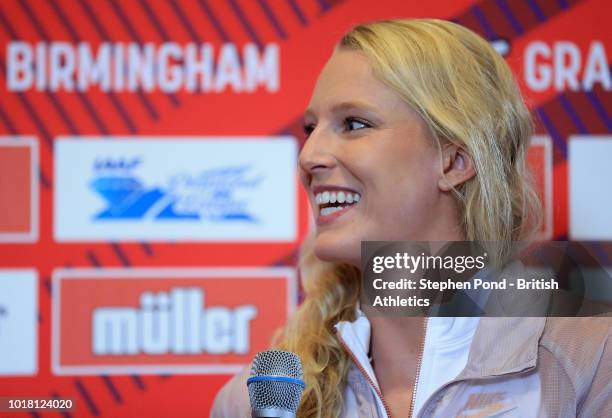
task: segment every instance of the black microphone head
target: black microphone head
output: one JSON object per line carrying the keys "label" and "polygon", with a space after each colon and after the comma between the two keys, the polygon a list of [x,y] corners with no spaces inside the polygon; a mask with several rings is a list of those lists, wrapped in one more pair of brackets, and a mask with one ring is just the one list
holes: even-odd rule
{"label": "black microphone head", "polygon": [[283,410],[293,414],[297,412],[304,388],[302,367],[300,359],[295,353],[277,350],[270,350],[257,353],[253,362],[250,377],[247,381],[250,401],[252,410]]}

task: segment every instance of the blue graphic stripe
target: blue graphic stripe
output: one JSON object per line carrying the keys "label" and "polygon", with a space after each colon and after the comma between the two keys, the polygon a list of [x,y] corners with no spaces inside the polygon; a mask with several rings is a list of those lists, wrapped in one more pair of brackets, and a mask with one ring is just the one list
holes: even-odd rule
{"label": "blue graphic stripe", "polygon": [[[45,41],[49,41],[49,37],[46,31],[34,14],[25,1],[20,1],[22,2],[18,2],[24,12],[28,17],[30,19],[31,23],[39,34]],[[16,32],[8,20],[3,17],[1,22],[13,39],[22,39]]]}
{"label": "blue graphic stripe", "polygon": [[[3,122],[7,129],[11,134],[16,135],[18,132],[13,124],[13,123],[10,118],[9,118],[0,104],[0,118]],[[0,63],[1,66],[4,63]]]}
{"label": "blue graphic stripe", "polygon": [[148,20],[152,23],[154,27],[164,42],[170,42],[170,37],[161,24],[159,20],[152,9],[146,1],[147,0],[138,0],[141,6],[147,16]]}
{"label": "blue graphic stripe", "polygon": [[238,18],[246,32],[256,45],[261,49],[263,44],[260,40],[258,35],[240,8],[235,0],[229,0],[229,3],[233,11]]}
{"label": "blue graphic stripe", "polygon": [[[57,99],[57,97],[49,91],[45,91],[45,95],[51,102],[53,106],[72,134],[77,135],[79,134],[78,130]],[[21,1],[19,4],[24,12],[28,17],[36,30],[44,40],[48,41],[49,37],[44,28],[29,6],[25,1]],[[9,21],[6,21],[6,27],[13,38],[17,39],[21,38],[16,33],[15,29],[11,25]],[[94,112],[93,117],[97,117]]]}
{"label": "blue graphic stripe", "polygon": [[474,5],[471,9],[471,11],[474,16],[483,30],[486,38],[492,40],[498,38],[490,23],[489,23],[484,14],[478,5]]}
{"label": "blue graphic stripe", "polygon": [[52,148],[53,138],[41,120],[38,114],[25,97],[23,93],[17,93],[17,97],[25,108],[37,128],[42,134],[43,138],[48,145]]}
{"label": "blue graphic stripe", "polygon": [[111,7],[115,14],[123,25],[127,32],[129,33],[130,37],[134,39],[137,43],[142,44],[144,43],[137,32],[135,31],[134,26],[129,20],[127,16],[119,6],[119,2],[115,1],[109,1],[107,2]]}
{"label": "blue graphic stripe", "polygon": [[93,250],[87,250],[86,253],[86,255],[89,261],[93,266],[97,268],[101,267],[101,264]]}
{"label": "blue graphic stripe", "polygon": [[76,31],[69,21],[66,17],[61,8],[57,6],[56,0],[50,0],[49,2],[52,7],[59,18],[70,35],[74,40],[79,39],[79,37]]}
{"label": "blue graphic stripe", "polygon": [[[150,117],[155,121],[159,121],[159,115],[156,109],[150,101],[146,97],[142,89],[136,89],[136,93],[147,111]],[[178,99],[174,96],[169,96],[171,103],[176,108],[179,104]]]}
{"label": "blue graphic stripe", "polygon": [[[56,110],[68,128],[71,134],[76,135],[80,135],[79,129],[75,126],[73,122],[59,102],[56,96],[48,91],[46,91],[45,94],[49,99]],[[95,113],[91,114],[94,121],[99,121],[98,117]],[[81,94],[79,99],[85,99]]]}
{"label": "blue graphic stripe", "polygon": [[144,382],[140,376],[138,375],[130,375],[131,379],[137,388],[142,391],[146,390],[146,387]]}
{"label": "blue graphic stripe", "polygon": [[[43,138],[47,144],[52,150],[53,139],[50,133],[36,112],[23,93],[19,92],[12,93],[17,97],[24,108],[25,108],[28,115],[31,120],[42,135]],[[4,62],[0,58],[0,71],[4,76],[6,78]],[[0,11],[0,20],[1,26],[6,28],[6,25],[4,25],[5,19],[2,13]]]}
{"label": "blue graphic stripe", "polygon": [[[15,126],[2,107],[0,105],[0,119],[2,119],[8,130],[12,135],[18,135],[19,133],[15,127]],[[43,188],[47,189],[51,189],[51,183],[45,174],[40,165],[38,167],[38,179]],[[4,69],[4,65],[0,59],[0,65]]]}
{"label": "blue graphic stripe", "polygon": [[535,112],[539,118],[542,122],[547,131],[551,136],[555,145],[556,145],[561,152],[565,159],[567,156],[567,145],[563,138],[550,119],[545,112],[543,107],[538,107]]}
{"label": "blue graphic stripe", "polygon": [[560,94],[558,97],[559,102],[574,124],[580,133],[585,134],[589,132],[585,125],[582,121],[569,100],[565,94]]}
{"label": "blue graphic stripe", "polygon": [[124,403],[121,395],[113,383],[110,377],[106,375],[101,375],[103,376],[100,376],[104,385],[108,390],[116,403],[120,404]]}
{"label": "blue graphic stripe", "polygon": [[171,7],[193,40],[197,43],[201,43],[201,40],[190,21],[187,17],[184,12],[179,5],[176,0],[170,0],[169,3]]}
{"label": "blue graphic stripe", "polygon": [[277,34],[281,39],[287,39],[287,34],[286,32],[278,20],[269,6],[266,0],[258,0],[258,4],[275,30]]}
{"label": "blue graphic stripe", "polygon": [[131,265],[129,259],[119,244],[115,242],[111,242],[111,246],[115,254],[122,264],[123,266],[128,267]]}
{"label": "blue graphic stripe", "polygon": [[199,0],[197,3],[206,15],[222,40],[226,43],[231,42],[230,38],[212,9],[207,2],[207,0]]}
{"label": "blue graphic stripe", "polygon": [[99,416],[100,414],[98,408],[94,402],[90,394],[81,380],[77,378],[78,379],[74,379],[74,385],[84,401],[90,412],[94,416]]}
{"label": "blue graphic stripe", "polygon": [[149,243],[145,242],[141,242],[140,245],[141,249],[142,249],[146,256],[150,257],[154,256],[154,250],[153,248]]}
{"label": "blue graphic stripe", "polygon": [[612,132],[612,121],[605,108],[599,100],[596,95],[594,91],[588,91],[584,93],[595,110],[598,115],[601,119],[609,132]]}
{"label": "blue graphic stripe", "polygon": [[319,8],[320,6],[320,11],[324,13],[330,10],[332,8],[327,0],[318,0]]}
{"label": "blue graphic stripe", "polygon": [[564,10],[565,10],[569,8],[569,4],[567,0],[558,0],[559,7]]}
{"label": "blue graphic stripe", "polygon": [[[57,399],[66,399],[66,397],[64,397],[60,396],[57,392],[52,392],[51,395],[52,398]],[[60,414],[65,418],[72,418],[72,416],[69,412],[65,411],[59,411]]]}
{"label": "blue graphic stripe", "polygon": [[[112,7],[113,10],[121,22],[132,38],[133,38],[141,45],[144,43],[134,28],[135,26],[130,21],[119,5],[119,2],[113,1],[108,2]],[[153,105],[145,96],[141,89],[136,90],[138,97],[152,119],[156,121],[159,119],[157,111]],[[178,103],[178,99],[170,94],[166,93],[171,102],[175,107]],[[97,26],[101,28],[101,25]]]}
{"label": "blue graphic stripe", "polygon": [[49,278],[45,278],[43,282],[44,287],[47,291],[49,296],[53,295],[52,294],[52,286],[51,282]]}
{"label": "blue graphic stripe", "polygon": [[527,0],[527,3],[530,8],[538,21],[541,23],[545,21],[547,19],[545,15],[542,11],[537,2],[537,0]]}
{"label": "blue graphic stripe", "polygon": [[107,95],[110,100],[113,104],[118,110],[118,113],[124,122],[127,126],[130,133],[134,134],[138,132],[137,128],[130,117],[125,109],[115,94],[108,92]]}
{"label": "blue graphic stripe", "polygon": [[[79,131],[74,124],[57,99],[54,94],[47,91],[45,93],[68,128],[73,135],[79,135]],[[96,125],[102,132],[107,133],[108,131],[100,119],[100,118],[85,95],[79,91],[75,91],[76,95],[85,108],[85,109]],[[50,38],[44,28],[31,10],[25,2],[20,3],[30,18],[36,30],[45,41],[49,42]],[[55,2],[55,0],[51,0],[51,5],[57,15],[62,22],[68,28],[71,35],[74,35],[74,30],[70,25],[65,16]]]}
{"label": "blue graphic stripe", "polygon": [[297,262],[298,258],[298,254],[299,250],[295,250],[280,258],[271,264],[272,266],[276,267],[289,266],[293,265]]}
{"label": "blue graphic stripe", "polygon": [[39,166],[39,179],[40,183],[45,189],[49,189],[51,188],[51,184],[49,180],[45,174],[44,173],[40,165]]}
{"label": "blue graphic stripe", "polygon": [[[166,31],[155,14],[153,10],[145,0],[140,0],[139,2],[142,8],[147,16],[148,20],[152,23],[154,27],[164,42],[170,42],[171,38]],[[172,95],[169,95],[171,102],[174,107],[178,107],[180,104],[176,96]],[[158,117],[156,112],[155,118],[157,121]],[[143,94],[140,90],[139,93],[141,95]]]}
{"label": "blue graphic stripe", "polygon": [[[108,131],[105,125],[85,95],[81,91],[76,91],[76,94],[80,101],[84,106],[86,110],[100,131],[107,133]],[[74,29],[62,11],[57,5],[54,0],[50,2],[50,4],[59,18],[62,22],[74,40],[79,39]],[[35,27],[39,32],[45,41],[49,42],[51,39],[46,33],[44,29],[32,11],[27,7],[25,2],[21,2],[22,6],[28,9],[28,14]],[[78,134],[75,129],[71,129],[73,134]],[[59,110],[61,114],[64,114],[63,110]]]}
{"label": "blue graphic stripe", "polygon": [[250,385],[251,383],[260,382],[270,381],[275,382],[281,382],[299,385],[303,388],[305,388],[305,384],[302,380],[284,376],[254,376],[256,377],[251,377],[247,379],[247,385]]}
{"label": "blue graphic stripe", "polygon": [[[143,45],[142,41],[134,29],[134,27],[120,8],[118,2],[112,1],[108,3],[112,6],[113,11],[119,20],[127,30],[131,37],[135,39],[137,43]],[[80,3],[88,17],[93,22],[97,32],[106,41],[111,41],[110,37],[90,7],[84,0],[80,0]],[[153,104],[149,102],[140,89],[137,89],[138,98],[152,120],[158,120],[158,113]],[[175,108],[179,104],[179,100],[173,95],[165,92],[165,94]],[[122,108],[120,113],[127,113]],[[112,102],[118,102],[115,97],[114,101],[111,97]],[[109,97],[113,95],[111,92],[108,92]],[[130,131],[135,130],[130,128]]]}
{"label": "blue graphic stripe", "polygon": [[502,13],[506,18],[509,22],[515,32],[519,35],[523,34],[524,30],[521,24],[514,14],[509,6],[505,0],[495,0]]}
{"label": "blue graphic stripe", "polygon": [[289,4],[291,9],[300,23],[304,26],[308,25],[308,20],[303,12],[295,0],[287,0],[288,4]]}
{"label": "blue graphic stripe", "polygon": [[[132,133],[134,125],[121,104],[112,92],[106,92],[106,96],[110,99],[117,112],[119,116],[124,122],[130,131]],[[80,0],[80,3],[85,13],[93,23],[96,29],[100,29],[100,24],[94,15],[88,4],[84,0]],[[72,38],[74,42],[79,42],[78,35],[76,38]],[[69,21],[65,20],[64,24],[71,26]],[[72,29],[71,33],[76,35],[76,31]],[[108,38],[103,39],[108,41]]]}
{"label": "blue graphic stripe", "polygon": [[[50,146],[52,145],[53,138],[34,109],[34,108],[22,92],[13,92],[26,109],[30,117],[41,133],[43,133],[43,137]],[[12,39],[21,39],[5,16],[0,11],[0,21],[1,25]],[[4,62],[0,57],[0,71],[6,78],[5,69],[6,67]]]}
{"label": "blue graphic stripe", "polygon": [[95,28],[97,33],[102,37],[104,41],[109,41],[110,39],[105,29],[97,19],[91,8],[89,6],[84,0],[78,0],[81,7],[89,18]]}

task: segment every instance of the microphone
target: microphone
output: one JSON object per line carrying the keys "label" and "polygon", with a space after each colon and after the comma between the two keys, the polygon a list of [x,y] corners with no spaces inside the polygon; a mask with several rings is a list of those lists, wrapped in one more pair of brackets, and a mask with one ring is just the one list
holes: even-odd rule
{"label": "microphone", "polygon": [[295,418],[296,414],[305,385],[303,379],[303,374],[301,360],[295,353],[277,350],[270,350],[257,353],[255,357],[247,383],[253,418]]}

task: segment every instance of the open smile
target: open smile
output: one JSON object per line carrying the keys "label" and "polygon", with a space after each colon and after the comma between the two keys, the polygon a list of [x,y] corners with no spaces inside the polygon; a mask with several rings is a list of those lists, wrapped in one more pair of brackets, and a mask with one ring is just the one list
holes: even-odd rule
{"label": "open smile", "polygon": [[316,188],[318,189],[315,195],[315,203],[319,210],[318,215],[316,220],[318,225],[326,224],[334,220],[343,215],[355,206],[361,200],[361,195],[355,191],[343,189],[332,189]]}

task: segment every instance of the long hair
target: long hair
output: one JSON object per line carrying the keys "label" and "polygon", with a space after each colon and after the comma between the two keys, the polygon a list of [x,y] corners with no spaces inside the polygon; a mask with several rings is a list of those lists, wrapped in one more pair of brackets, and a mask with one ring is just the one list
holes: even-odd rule
{"label": "long hair", "polygon": [[[532,239],[541,223],[541,206],[526,165],[527,146],[533,131],[532,121],[513,76],[505,61],[484,39],[460,25],[436,19],[378,21],[357,25],[340,40],[337,48],[358,51],[366,56],[376,77],[400,95],[425,121],[439,148],[445,140],[455,144],[468,152],[474,163],[476,175],[454,190],[460,209],[460,220],[467,240],[496,242],[489,255],[498,262],[508,258],[514,249],[513,242]],[[300,264],[306,300],[285,327],[279,340],[280,347],[297,353],[302,358],[306,387],[298,413],[299,418],[339,417],[343,404],[343,390],[351,361],[334,335],[334,324],[343,320],[353,320],[360,287],[360,274],[356,268],[346,265],[321,261],[313,254],[312,239],[306,239],[302,246]]]}

